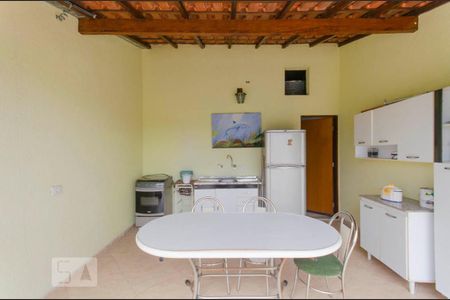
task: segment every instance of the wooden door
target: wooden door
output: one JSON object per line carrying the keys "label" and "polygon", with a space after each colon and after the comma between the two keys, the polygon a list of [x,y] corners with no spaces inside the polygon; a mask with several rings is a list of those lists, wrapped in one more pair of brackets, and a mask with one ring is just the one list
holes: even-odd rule
{"label": "wooden door", "polygon": [[306,130],[307,182],[307,211],[314,212],[328,215],[332,215],[335,211],[335,164],[335,154],[334,117],[306,117],[302,118],[302,129]]}

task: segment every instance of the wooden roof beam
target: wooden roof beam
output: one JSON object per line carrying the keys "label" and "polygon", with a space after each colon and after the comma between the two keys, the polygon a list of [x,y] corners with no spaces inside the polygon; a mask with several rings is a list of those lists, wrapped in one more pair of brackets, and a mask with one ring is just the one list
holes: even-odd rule
{"label": "wooden roof beam", "polygon": [[293,5],[296,1],[292,0],[288,0],[282,10],[277,14],[276,19],[283,19],[290,11]]}
{"label": "wooden roof beam", "polygon": [[260,37],[259,37],[255,46],[256,50],[257,49],[267,40],[268,36],[262,36]]}
{"label": "wooden roof beam", "polygon": [[421,14],[431,10],[437,7],[450,2],[449,0],[435,0],[425,6],[415,9],[404,15],[407,16],[417,16]]}
{"label": "wooden roof beam", "polygon": [[299,35],[294,35],[289,38],[282,44],[282,48],[284,49],[286,48],[293,43],[297,41],[300,37]]}
{"label": "wooden roof beam", "polygon": [[324,35],[326,36],[321,37],[310,43],[309,44],[310,47],[313,47],[329,40],[335,36],[333,35]]}
{"label": "wooden roof beam", "polygon": [[402,0],[389,0],[391,1],[387,1],[383,4],[377,8],[369,11],[362,16],[362,18],[378,18],[387,12],[403,2]]}
{"label": "wooden roof beam", "polygon": [[338,47],[341,47],[358,40],[364,38],[368,36],[369,35],[359,34],[361,35],[356,35],[345,40],[339,43],[338,42]]}
{"label": "wooden roof beam", "polygon": [[335,5],[328,9],[323,13],[318,16],[320,18],[331,18],[335,16],[338,12],[343,10],[344,9],[354,1],[342,0],[338,1],[336,1]]}
{"label": "wooden roof beam", "polygon": [[132,36],[122,36],[120,37],[127,41],[131,43],[140,48],[145,49],[151,49],[151,44],[140,39],[140,38]]}
{"label": "wooden roof beam", "polygon": [[[56,1],[60,6],[66,9],[68,9],[76,13],[77,17],[80,16],[91,18],[95,18],[99,15],[87,9],[86,9],[79,4],[78,1],[73,0],[69,1],[69,0],[64,1],[60,0],[61,1]],[[52,2],[54,1],[46,1],[52,5],[57,6]]]}
{"label": "wooden roof beam", "polygon": [[201,38],[198,36],[196,36],[195,39],[196,42],[202,50],[203,49],[205,48],[205,45]]}
{"label": "wooden roof beam", "polygon": [[230,17],[232,20],[236,19],[237,11],[237,0],[231,0],[231,13]]}
{"label": "wooden roof beam", "polygon": [[227,37],[225,38],[225,42],[227,45],[228,49],[231,49],[233,44],[233,42],[231,37]]}
{"label": "wooden roof beam", "polygon": [[145,19],[145,16],[141,11],[137,10],[127,1],[121,0],[123,1],[117,1],[118,5],[119,4],[135,18],[140,19]]}
{"label": "wooden roof beam", "polygon": [[[363,18],[378,18],[382,16],[385,13],[394,8],[403,2],[402,0],[389,0],[391,1],[387,1],[382,5],[376,9],[370,11],[366,13],[361,17]],[[368,34],[358,34],[342,42],[338,43],[338,46],[341,47],[353,42],[369,36]]]}
{"label": "wooden roof beam", "polygon": [[178,9],[180,13],[184,19],[189,19],[189,13],[186,8],[183,2],[184,1],[178,0],[175,2]]}
{"label": "wooden roof beam", "polygon": [[[292,7],[295,2],[296,1],[290,0],[288,0],[281,11],[279,12],[275,18],[276,19],[283,19],[288,13]],[[256,50],[257,49],[265,42],[268,37],[269,36],[261,36],[258,40],[255,46]]]}
{"label": "wooden roof beam", "polygon": [[[67,2],[73,5],[71,9],[75,9],[86,17],[92,18],[95,19],[99,17],[99,18],[103,18],[105,17],[102,13],[96,12],[95,13],[87,9],[86,9],[79,4],[79,1],[72,0],[70,1],[58,1],[61,3],[65,3]],[[142,49],[151,49],[151,44],[142,40],[139,38],[135,36],[127,35],[123,35],[119,37],[134,45]],[[130,3],[126,3],[127,6]],[[120,1],[122,2],[120,3],[124,2],[126,1]]]}
{"label": "wooden roof beam", "polygon": [[194,36],[210,35],[215,36],[234,36],[239,35],[262,36],[275,34],[284,35],[309,35],[322,36],[332,34],[339,36],[348,36],[360,34],[389,33],[414,32],[418,29],[418,17],[412,16],[384,19],[335,18],[329,19],[276,20],[205,20],[181,20],[117,19],[79,19],[79,30],[80,34],[103,35],[134,35],[143,37],[155,35],[162,35],[169,36],[175,34],[180,34]]}
{"label": "wooden roof beam", "polygon": [[165,41],[165,42],[169,44],[173,47],[177,49],[178,48],[178,44],[171,40],[168,36],[162,35],[161,34],[160,38]]}

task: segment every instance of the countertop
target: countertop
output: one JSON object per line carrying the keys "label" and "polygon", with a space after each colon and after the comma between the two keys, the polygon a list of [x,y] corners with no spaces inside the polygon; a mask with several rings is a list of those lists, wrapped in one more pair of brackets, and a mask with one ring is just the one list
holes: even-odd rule
{"label": "countertop", "polygon": [[220,188],[218,189],[231,188],[259,188],[262,183],[261,180],[254,181],[240,182],[220,182],[210,181],[212,182],[204,181],[198,181],[194,180],[192,183],[195,189],[213,189]]}
{"label": "countertop", "polygon": [[412,198],[403,197],[403,202],[399,203],[388,201],[381,199],[379,195],[359,195],[363,198],[376,202],[380,204],[385,205],[404,212],[433,212],[433,210],[431,209],[424,208],[420,206],[420,202],[418,200],[410,199]]}

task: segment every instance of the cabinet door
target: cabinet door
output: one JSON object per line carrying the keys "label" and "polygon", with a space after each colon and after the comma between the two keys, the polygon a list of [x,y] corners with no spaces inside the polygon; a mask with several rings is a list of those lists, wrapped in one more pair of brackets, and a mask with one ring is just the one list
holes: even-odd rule
{"label": "cabinet door", "polygon": [[402,132],[398,143],[398,159],[406,161],[427,162],[434,162],[434,104],[434,92],[413,97],[397,104],[402,113],[397,116],[398,123],[397,127]]}
{"label": "cabinet door", "polygon": [[381,215],[380,208],[376,206],[370,201],[361,198],[360,207],[360,232],[360,241],[361,247],[367,251],[370,254],[378,258],[380,257],[380,227],[379,227]]}
{"label": "cabinet door", "polygon": [[397,210],[385,208],[383,212],[379,226],[381,230],[380,260],[390,268],[407,280],[407,262],[408,254],[406,250],[407,241],[406,218],[406,214]]}
{"label": "cabinet door", "polygon": [[372,119],[373,111],[367,111],[369,112],[360,113],[354,117],[354,142],[356,146],[370,146],[372,143]]}
{"label": "cabinet door", "polygon": [[216,190],[214,189],[195,189],[194,191],[194,195],[195,201],[199,200],[200,198],[207,197],[216,197]]}
{"label": "cabinet door", "polygon": [[246,202],[252,198],[258,196],[258,189],[236,188],[230,189],[216,189],[216,196],[223,205],[225,209],[225,212],[230,213],[238,213],[242,212],[242,210]]}
{"label": "cabinet door", "polygon": [[375,109],[373,112],[373,145],[377,145],[381,146],[386,145],[398,145],[401,134],[400,128],[398,128],[398,120],[402,113],[399,103],[395,103],[381,108]]}
{"label": "cabinet door", "polygon": [[450,297],[450,257],[448,253],[450,246],[449,232],[450,226],[450,164],[435,164],[435,181],[434,185],[435,189],[435,249],[436,275],[436,289],[447,297]]}

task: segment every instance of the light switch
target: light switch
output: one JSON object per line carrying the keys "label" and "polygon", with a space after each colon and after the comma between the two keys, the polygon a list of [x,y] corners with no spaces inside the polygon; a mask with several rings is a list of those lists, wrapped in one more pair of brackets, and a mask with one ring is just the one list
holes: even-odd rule
{"label": "light switch", "polygon": [[51,185],[50,192],[51,196],[56,196],[60,194],[62,194],[63,190],[63,186],[61,185],[53,185],[52,187]]}

